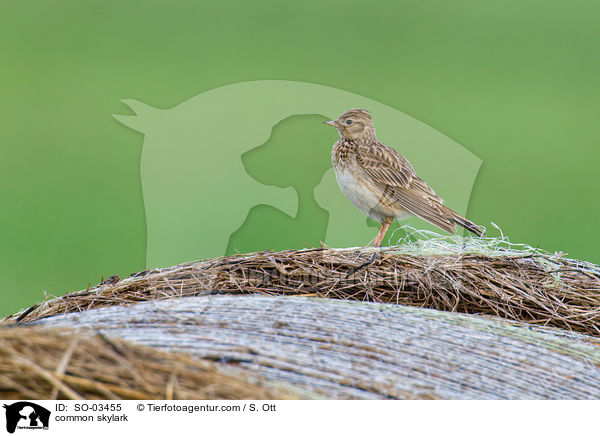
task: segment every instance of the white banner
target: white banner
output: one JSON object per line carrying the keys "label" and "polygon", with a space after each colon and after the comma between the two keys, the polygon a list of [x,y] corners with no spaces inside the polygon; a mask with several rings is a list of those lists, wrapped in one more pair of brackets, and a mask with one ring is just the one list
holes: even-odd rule
{"label": "white banner", "polygon": [[213,435],[241,434],[245,435],[349,435],[356,434],[365,435],[404,434],[408,435],[435,434],[468,436],[477,435],[592,434],[588,431],[595,428],[597,401],[549,401],[545,402],[523,401],[259,401],[0,401],[4,407],[0,420],[0,434],[14,434],[20,436],[74,435],[78,436],[135,434],[163,436],[168,433],[201,435],[209,432]]}

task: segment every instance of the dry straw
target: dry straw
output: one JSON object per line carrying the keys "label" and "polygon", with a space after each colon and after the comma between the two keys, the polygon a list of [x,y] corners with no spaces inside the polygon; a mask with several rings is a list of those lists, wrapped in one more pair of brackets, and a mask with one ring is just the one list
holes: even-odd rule
{"label": "dry straw", "polygon": [[192,358],[183,353],[168,353],[97,335],[87,334],[80,331],[75,334],[62,330],[37,327],[0,328],[0,397],[8,400],[29,398],[42,399],[228,399],[299,399],[298,395],[262,382],[247,372],[238,371],[235,375],[225,373],[210,362]]}
{"label": "dry straw", "polygon": [[399,304],[473,314],[490,315],[537,325],[546,325],[600,337],[600,268],[594,264],[565,258],[560,254],[552,254],[524,245],[511,244],[502,234],[499,238],[474,238],[448,237],[404,227],[407,235],[398,245],[381,249],[365,248],[332,249],[323,248],[237,255],[140,272],[124,280],[113,279],[92,289],[71,293],[59,298],[51,299],[17,314],[7,317],[6,321],[24,322],[52,315],[107,306],[127,304],[156,299],[220,293],[235,294],[300,295]]}

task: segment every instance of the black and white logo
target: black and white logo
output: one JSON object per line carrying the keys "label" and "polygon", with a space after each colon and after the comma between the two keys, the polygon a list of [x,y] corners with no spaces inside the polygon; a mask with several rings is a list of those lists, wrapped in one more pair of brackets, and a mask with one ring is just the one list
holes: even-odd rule
{"label": "black and white logo", "polygon": [[25,401],[21,401],[8,405],[4,405],[6,416],[6,428],[9,433],[14,433],[16,429],[48,429],[50,416],[51,412],[45,408],[34,403]]}

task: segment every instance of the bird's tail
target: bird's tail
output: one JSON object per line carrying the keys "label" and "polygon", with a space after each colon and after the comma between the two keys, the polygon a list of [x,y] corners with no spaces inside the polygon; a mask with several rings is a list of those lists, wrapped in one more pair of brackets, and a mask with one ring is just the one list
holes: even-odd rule
{"label": "bird's tail", "polygon": [[466,218],[449,209],[448,209],[451,214],[451,218],[455,223],[460,225],[472,233],[480,237],[484,235],[484,229],[480,226],[472,222]]}

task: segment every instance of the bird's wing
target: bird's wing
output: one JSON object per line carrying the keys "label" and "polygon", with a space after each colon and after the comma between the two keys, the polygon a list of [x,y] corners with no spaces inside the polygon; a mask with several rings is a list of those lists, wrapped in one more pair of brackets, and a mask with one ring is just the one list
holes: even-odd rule
{"label": "bird's wing", "polygon": [[448,209],[443,204],[443,200],[421,179],[417,175],[409,161],[393,149],[382,143],[378,142],[370,144],[361,144],[357,151],[357,161],[371,180],[382,192],[382,200],[387,201],[391,200],[411,213],[451,233],[455,233],[456,227],[454,220],[449,216]]}

